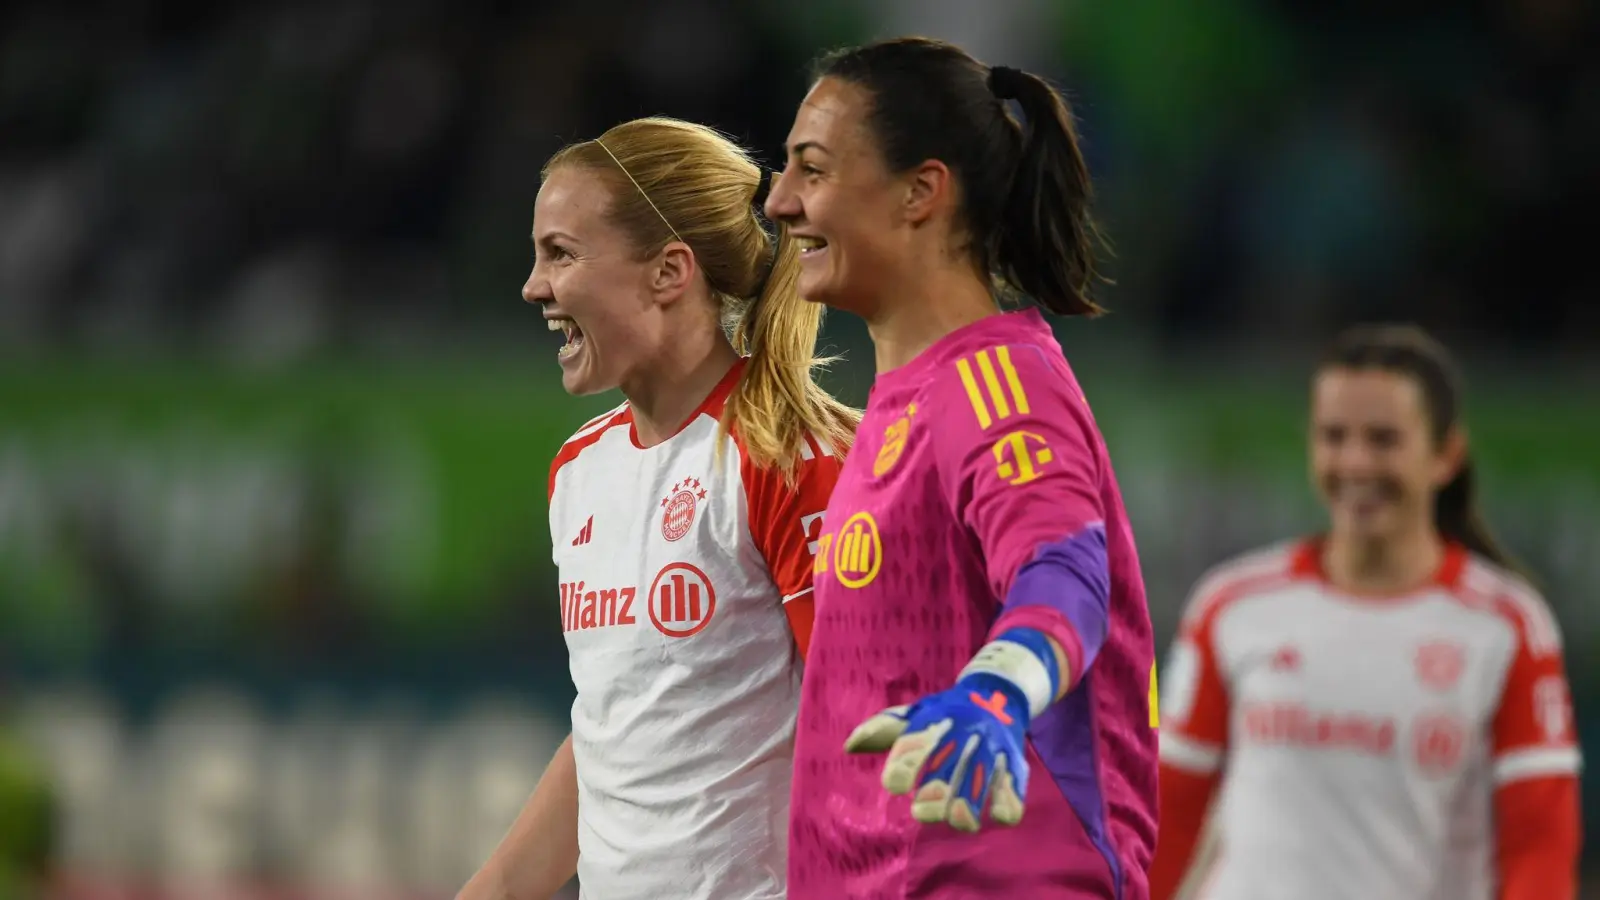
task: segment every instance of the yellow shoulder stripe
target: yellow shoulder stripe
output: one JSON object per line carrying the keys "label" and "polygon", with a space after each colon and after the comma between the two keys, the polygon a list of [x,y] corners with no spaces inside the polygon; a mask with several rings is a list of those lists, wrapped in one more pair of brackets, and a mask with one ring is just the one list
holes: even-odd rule
{"label": "yellow shoulder stripe", "polygon": [[[969,359],[964,357],[956,361],[956,367],[981,429],[988,429],[994,422],[1006,420],[1014,414],[1027,415],[1030,411],[1028,398],[1009,354],[1009,347],[994,347],[992,359],[989,349],[979,350]],[[972,362],[976,362],[976,374]],[[998,372],[995,364],[998,360]]]}

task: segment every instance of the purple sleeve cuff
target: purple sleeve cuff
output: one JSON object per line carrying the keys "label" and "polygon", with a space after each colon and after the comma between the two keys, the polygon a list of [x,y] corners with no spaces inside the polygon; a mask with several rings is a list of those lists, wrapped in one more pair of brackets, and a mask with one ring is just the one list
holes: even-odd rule
{"label": "purple sleeve cuff", "polygon": [[1035,628],[1057,641],[1065,652],[1070,668],[1069,685],[1076,684],[1094,661],[1107,635],[1110,581],[1103,524],[1093,523],[1069,538],[1040,545],[1030,560],[1019,569],[1005,598],[1002,613],[990,633],[991,637],[1011,627]]}

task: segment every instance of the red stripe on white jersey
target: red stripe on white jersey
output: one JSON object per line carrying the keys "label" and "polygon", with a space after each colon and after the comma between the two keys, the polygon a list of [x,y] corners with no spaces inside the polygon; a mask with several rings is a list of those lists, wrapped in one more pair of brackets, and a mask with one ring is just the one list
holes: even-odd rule
{"label": "red stripe on white jersey", "polygon": [[1224,603],[1289,576],[1292,570],[1297,544],[1285,543],[1247,554],[1216,566],[1203,575],[1192,592],[1183,617],[1183,622],[1190,627],[1198,627],[1202,621],[1213,615],[1215,608]]}
{"label": "red stripe on white jersey", "polygon": [[614,410],[590,422],[564,443],[552,461],[547,484],[547,502],[553,498],[557,474],[562,467],[576,459],[583,450],[597,442],[608,429],[621,425],[626,425],[632,422],[631,411],[626,403]]}

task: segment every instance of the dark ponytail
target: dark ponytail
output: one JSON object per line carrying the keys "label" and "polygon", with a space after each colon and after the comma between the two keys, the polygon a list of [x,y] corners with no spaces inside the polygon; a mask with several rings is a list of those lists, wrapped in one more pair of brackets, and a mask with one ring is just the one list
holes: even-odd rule
{"label": "dark ponytail", "polygon": [[[924,38],[899,38],[831,52],[815,62],[813,78],[835,77],[860,87],[872,98],[867,120],[888,170],[902,173],[931,159],[941,160],[954,174],[961,188],[961,224],[974,265],[1001,291],[1023,293],[1051,312],[1063,315],[1096,315],[1103,310],[1090,298],[1101,235],[1091,215],[1092,185],[1070,112],[1060,93],[1038,76],[1002,66],[989,68],[953,44]],[[1016,100],[1026,122],[1019,122],[1006,107],[1006,100]]]}
{"label": "dark ponytail", "polygon": [[1510,570],[1519,571],[1521,567],[1499,543],[1491,532],[1477,502],[1475,477],[1470,454],[1462,463],[1455,476],[1440,490],[1435,499],[1434,519],[1437,530],[1446,538],[1462,545],[1474,553]]}
{"label": "dark ponytail", "polygon": [[1022,149],[1006,197],[1001,227],[996,230],[993,257],[998,275],[1049,310],[1060,315],[1097,315],[1103,311],[1089,296],[1096,273],[1095,251],[1103,240],[1091,214],[1093,185],[1080,148],[1073,117],[1061,93],[1037,75],[997,65],[991,69],[988,85],[999,100],[1015,99],[1024,114]]}
{"label": "dark ponytail", "polygon": [[[1338,368],[1387,371],[1409,377],[1419,385],[1430,422],[1431,437],[1437,445],[1443,443],[1460,421],[1462,385],[1458,368],[1446,348],[1420,328],[1409,325],[1370,325],[1353,327],[1342,334],[1325,355],[1318,369]],[[1498,543],[1479,508],[1471,453],[1465,455],[1454,477],[1437,494],[1434,501],[1434,525],[1441,536],[1506,569],[1524,575],[1523,567]]]}

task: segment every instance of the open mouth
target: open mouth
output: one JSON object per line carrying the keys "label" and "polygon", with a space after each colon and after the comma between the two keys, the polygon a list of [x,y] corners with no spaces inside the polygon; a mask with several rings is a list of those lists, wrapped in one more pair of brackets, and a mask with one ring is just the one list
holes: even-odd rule
{"label": "open mouth", "polygon": [[563,359],[569,358],[578,352],[584,345],[584,336],[581,330],[572,319],[557,317],[547,319],[548,328],[552,331],[560,331],[564,333],[565,342],[558,352],[558,358]]}
{"label": "open mouth", "polygon": [[1340,504],[1359,515],[1371,515],[1385,507],[1393,500],[1396,493],[1390,485],[1380,482],[1347,482],[1337,485],[1336,496]]}
{"label": "open mouth", "polygon": [[813,256],[827,249],[827,241],[821,238],[813,236],[796,236],[795,240],[799,248],[802,258]]}

